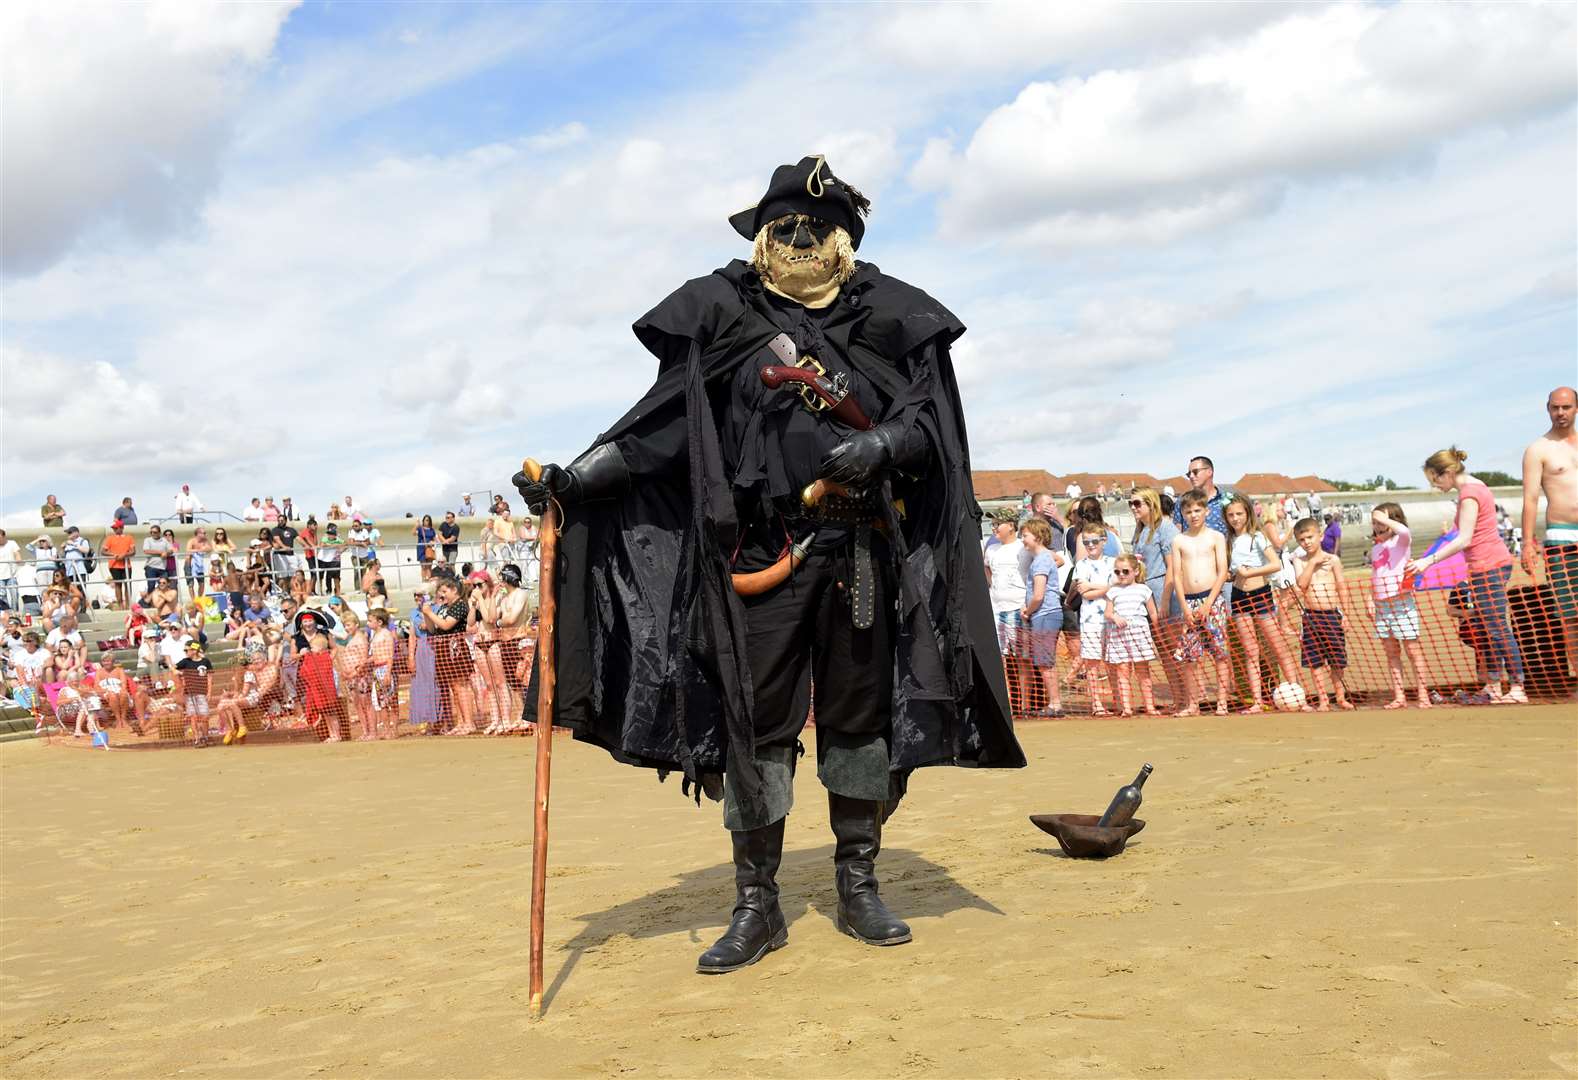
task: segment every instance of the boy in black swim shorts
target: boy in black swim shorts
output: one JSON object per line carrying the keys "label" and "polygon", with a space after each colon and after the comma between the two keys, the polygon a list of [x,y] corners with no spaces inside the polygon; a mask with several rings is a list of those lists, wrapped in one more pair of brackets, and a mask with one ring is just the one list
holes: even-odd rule
{"label": "boy in black swim shorts", "polygon": [[1334,683],[1337,706],[1342,709],[1355,708],[1346,696],[1343,677],[1346,666],[1345,619],[1341,609],[1343,582],[1341,563],[1337,556],[1321,549],[1322,526],[1312,518],[1305,518],[1296,525],[1294,534],[1301,551],[1294,556],[1297,589],[1302,603],[1301,662],[1312,671],[1318,694],[1317,711],[1329,711],[1328,686]]}

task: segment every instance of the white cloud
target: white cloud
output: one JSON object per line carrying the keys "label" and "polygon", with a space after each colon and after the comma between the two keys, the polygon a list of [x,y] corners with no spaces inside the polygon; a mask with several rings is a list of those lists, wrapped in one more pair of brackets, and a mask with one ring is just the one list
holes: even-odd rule
{"label": "white cloud", "polygon": [[959,239],[985,229],[1032,245],[1161,241],[1275,207],[1278,188],[1287,183],[1415,164],[1447,138],[1484,125],[1520,123],[1530,116],[1570,106],[1578,89],[1574,6],[1452,5],[1344,6],[1291,15],[1248,36],[1155,66],[1114,70],[1030,84],[984,120],[960,154],[943,142],[930,142],[911,173],[916,185],[945,191],[940,217],[946,234]]}
{"label": "white cloud", "polygon": [[1571,300],[1578,292],[1578,268],[1569,265],[1548,272],[1540,276],[1534,283],[1530,291],[1534,295],[1543,299],[1554,300]]}
{"label": "white cloud", "polygon": [[[199,485],[210,479],[248,474],[253,463],[276,450],[282,432],[269,426],[249,424],[239,397],[201,378],[133,379],[106,361],[87,361],[5,345],[0,347],[0,386],[4,387],[4,457],[6,472],[47,478],[45,484],[76,484],[82,476],[140,489],[150,477],[181,477],[170,484],[188,481]],[[71,521],[80,524],[94,523],[94,515],[74,512]]]}
{"label": "white cloud", "polygon": [[862,46],[886,61],[943,80],[955,71],[995,75],[1060,65],[1083,66],[1128,57],[1170,53],[1222,35],[1238,34],[1284,15],[1279,5],[1249,3],[1053,4],[1038,0],[1001,0],[995,3],[945,3],[897,6],[881,12],[867,31],[857,35]]}
{"label": "white cloud", "polygon": [[364,494],[357,497],[357,504],[376,517],[395,517],[410,512],[418,514],[430,512],[430,508],[458,501],[455,497],[457,480],[451,472],[436,463],[424,462],[398,473],[380,471],[372,475],[364,485]]}
{"label": "white cloud", "polygon": [[523,143],[530,151],[547,152],[557,150],[583,142],[588,138],[589,132],[586,125],[578,121],[572,121],[555,128],[526,138]]}
{"label": "white cloud", "polygon": [[220,162],[243,89],[268,58],[281,25],[296,4],[219,4],[172,2],[125,4],[57,4],[18,0],[0,9],[0,35],[6,40],[3,85],[5,143],[0,179],[1,254],[6,274],[28,273],[54,261],[90,229],[122,228],[140,239],[158,238],[188,226],[218,181]]}

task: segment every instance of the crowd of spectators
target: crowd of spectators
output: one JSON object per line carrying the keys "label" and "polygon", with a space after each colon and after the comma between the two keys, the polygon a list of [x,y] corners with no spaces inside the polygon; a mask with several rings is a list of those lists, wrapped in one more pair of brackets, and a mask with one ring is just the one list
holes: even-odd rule
{"label": "crowd of spectators", "polygon": [[[1134,531],[1123,538],[1104,516],[1114,496],[1103,484],[1093,496],[1074,490],[1062,508],[1049,493],[1025,493],[1019,509],[1000,511],[983,543],[984,563],[1013,705],[1021,715],[1062,716],[1065,689],[1083,680],[1094,714],[1158,712],[1150,680],[1151,661],[1159,661],[1177,716],[1196,714],[1207,694],[1203,664],[1215,669],[1215,712],[1226,715],[1233,692],[1229,647],[1243,663],[1245,713],[1262,713],[1278,685],[1301,682],[1299,666],[1308,667],[1316,701],[1303,709],[1353,708],[1345,689],[1347,612],[1362,606],[1383,648],[1392,685],[1386,708],[1431,707],[1441,699],[1433,692],[1411,580],[1459,550],[1468,550],[1467,576],[1447,607],[1475,652],[1481,686],[1469,703],[1525,703],[1524,670],[1509,623],[1506,588],[1512,562],[1488,487],[1463,470],[1461,451],[1433,454],[1423,468],[1430,485],[1458,496],[1454,540],[1416,559],[1402,506],[1386,502],[1372,510],[1368,579],[1349,581],[1341,565],[1342,524],[1313,491],[1303,506],[1290,494],[1258,502],[1215,484],[1212,459],[1192,458],[1186,472],[1192,488],[1176,499],[1167,492],[1131,484],[1126,496]],[[1273,673],[1271,686],[1262,685],[1262,667]]]}
{"label": "crowd of spectators", "polygon": [[[153,713],[178,713],[194,742],[209,739],[210,715],[229,743],[260,727],[305,724],[327,739],[348,738],[353,722],[363,738],[391,738],[402,716],[427,733],[500,734],[525,730],[520,705],[535,638],[533,610],[515,554],[535,562],[535,527],[529,516],[516,523],[502,495],[489,508],[482,532],[483,567],[461,562],[460,518],[479,515],[468,492],[438,523],[426,515],[411,530],[422,577],[414,606],[403,617],[393,607],[379,554],[384,534],[350,495],[302,521],[292,499],[254,498],[241,527],[196,522],[183,545],[170,528],[151,523],[143,533],[132,497],[122,499],[100,545],[90,543],[52,494],[40,509],[44,524],[66,531],[58,550],[47,535],[21,546],[0,529],[0,604],[8,623],[0,659],[0,699],[37,710],[49,705],[75,733],[92,734],[101,723],[144,731]],[[120,635],[101,642],[102,658],[92,663],[79,627],[95,610],[119,609]],[[185,523],[206,512],[202,500],[185,484],[174,498],[174,517]],[[234,671],[214,671],[206,656],[221,641],[233,642],[243,663]],[[114,665],[115,648],[137,650],[130,673]],[[234,694],[210,693],[234,676]],[[108,585],[92,584],[101,561]],[[94,587],[110,595],[89,602]]]}
{"label": "crowd of spectators", "polygon": [[[174,576],[158,575],[126,613],[124,636],[101,643],[102,659],[92,663],[75,613],[67,609],[47,635],[8,613],[0,699],[43,713],[47,705],[75,735],[93,735],[101,726],[123,725],[136,734],[156,730],[167,738],[172,726],[199,746],[218,735],[226,744],[244,740],[250,731],[280,727],[308,728],[325,740],[394,738],[402,717],[423,733],[500,735],[529,730],[521,711],[535,643],[535,619],[519,566],[505,563],[498,573],[435,561],[407,619],[400,619],[371,576],[362,601],[309,592],[299,570],[289,591],[254,589],[230,604],[221,619],[195,597],[181,603]],[[234,642],[240,667],[216,673],[207,656],[219,641]],[[136,649],[136,662],[130,673],[119,666],[116,652]],[[212,692],[223,681],[227,693]]]}

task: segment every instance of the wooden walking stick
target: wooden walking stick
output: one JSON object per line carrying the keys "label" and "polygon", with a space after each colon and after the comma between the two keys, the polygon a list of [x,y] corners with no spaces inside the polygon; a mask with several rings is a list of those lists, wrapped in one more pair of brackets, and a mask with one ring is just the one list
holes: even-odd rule
{"label": "wooden walking stick", "polygon": [[[543,512],[540,540],[539,613],[536,659],[538,666],[535,790],[529,949],[529,1008],[533,1018],[540,1018],[543,1002],[543,959],[547,862],[548,819],[555,690],[556,553],[559,525],[558,505],[550,498]],[[535,460],[526,459],[521,470],[534,481],[540,479],[542,468]]]}

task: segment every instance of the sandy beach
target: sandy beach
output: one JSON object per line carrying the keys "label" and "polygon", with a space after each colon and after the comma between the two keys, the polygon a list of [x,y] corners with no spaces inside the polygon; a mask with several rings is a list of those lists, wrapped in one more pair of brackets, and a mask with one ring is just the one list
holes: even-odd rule
{"label": "sandy beach", "polygon": [[[93,753],[29,743],[0,747],[0,1070],[8,1077],[155,1076],[835,1076],[1478,1077],[1578,1075],[1578,743],[1571,709],[1544,707],[1197,720],[1073,721],[1020,727],[1031,766],[1018,772],[922,771],[888,830],[880,867],[887,901],[914,926],[914,944],[877,950],[837,934],[825,800],[811,770],[802,770],[781,879],[791,944],[751,969],[718,979],[693,975],[694,958],[725,925],[733,895],[720,810],[564,738],[556,743],[545,1017],[532,1023],[525,1008],[532,744],[407,738],[393,744]],[[1145,759],[1157,766],[1140,815],[1150,823],[1120,858],[1071,861],[1025,819],[1029,813],[1096,812]]]}

